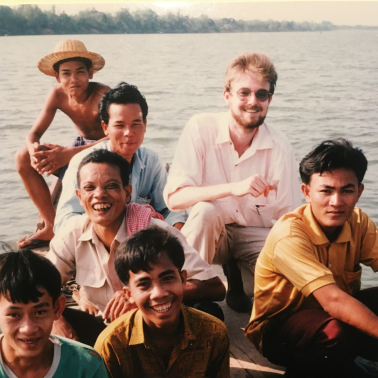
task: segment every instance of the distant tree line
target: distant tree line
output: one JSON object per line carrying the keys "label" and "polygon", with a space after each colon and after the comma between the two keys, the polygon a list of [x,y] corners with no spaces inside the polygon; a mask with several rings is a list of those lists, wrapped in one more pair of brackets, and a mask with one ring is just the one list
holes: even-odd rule
{"label": "distant tree line", "polygon": [[299,23],[295,22],[262,21],[256,20],[249,21],[237,20],[232,18],[212,19],[204,15],[197,17],[184,16],[179,13],[170,13],[160,16],[150,9],[131,12],[127,9],[122,9],[113,15],[108,13],[100,12],[94,9],[82,11],[75,15],[70,16],[65,13],[56,14],[54,6],[51,11],[42,11],[38,6],[28,5],[21,5],[16,8],[11,8],[7,6],[0,6],[0,35],[34,35],[57,34],[124,34],[181,33],[220,33],[243,32],[270,32],[293,31],[326,31],[338,28],[331,23],[323,21],[319,24],[308,22]]}

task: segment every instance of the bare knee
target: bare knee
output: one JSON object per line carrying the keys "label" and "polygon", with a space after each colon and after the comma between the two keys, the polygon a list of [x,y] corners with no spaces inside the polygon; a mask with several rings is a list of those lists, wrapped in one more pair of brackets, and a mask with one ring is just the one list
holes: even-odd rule
{"label": "bare knee", "polygon": [[26,147],[21,149],[16,153],[15,158],[16,168],[19,174],[22,168],[27,168],[31,167],[30,160],[30,156],[28,151]]}

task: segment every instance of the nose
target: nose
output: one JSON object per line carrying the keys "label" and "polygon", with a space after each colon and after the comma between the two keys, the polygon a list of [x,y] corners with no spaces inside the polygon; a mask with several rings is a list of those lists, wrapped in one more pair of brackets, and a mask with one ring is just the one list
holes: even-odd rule
{"label": "nose", "polygon": [[132,136],[133,134],[133,128],[127,125],[126,125],[124,129],[124,136]]}
{"label": "nose", "polygon": [[330,205],[337,206],[341,205],[342,201],[342,197],[339,192],[338,194],[337,192],[333,194],[330,199]]}
{"label": "nose", "polygon": [[259,102],[258,101],[254,92],[251,92],[247,100],[248,105],[255,105]]}
{"label": "nose", "polygon": [[29,335],[34,333],[38,330],[38,326],[37,325],[31,317],[27,316],[25,316],[23,320],[20,328],[20,332],[26,335]]}
{"label": "nose", "polygon": [[150,294],[150,298],[153,299],[159,299],[164,297],[168,295],[168,293],[166,289],[165,290],[164,285],[156,284],[152,289]]}
{"label": "nose", "polygon": [[100,198],[105,196],[106,195],[106,191],[105,189],[101,187],[97,187],[94,191],[94,195],[96,198]]}

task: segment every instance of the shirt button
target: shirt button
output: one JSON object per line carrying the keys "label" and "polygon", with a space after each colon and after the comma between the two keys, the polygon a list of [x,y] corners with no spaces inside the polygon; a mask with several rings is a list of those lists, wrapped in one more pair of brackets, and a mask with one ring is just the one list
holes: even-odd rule
{"label": "shirt button", "polygon": [[235,211],[238,212],[238,210]]}

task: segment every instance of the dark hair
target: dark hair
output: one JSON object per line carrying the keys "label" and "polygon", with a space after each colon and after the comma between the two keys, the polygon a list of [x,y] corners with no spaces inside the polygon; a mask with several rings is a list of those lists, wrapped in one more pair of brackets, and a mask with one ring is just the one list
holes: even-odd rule
{"label": "dark hair", "polygon": [[57,62],[53,65],[53,69],[58,73],[59,73],[59,69],[61,64],[71,61],[79,61],[83,62],[87,69],[89,72],[89,70],[93,65],[92,61],[90,59],[82,57],[74,57],[72,58],[65,59]]}
{"label": "dark hair", "polygon": [[43,257],[34,253],[30,250],[23,250],[18,252],[9,252],[0,255],[0,294],[4,296],[9,301],[15,303],[17,302],[26,304],[30,302],[37,302],[39,297],[44,295],[37,289],[45,289],[52,298],[54,304],[61,294],[61,276],[58,270],[50,261]]}
{"label": "dark hair", "polygon": [[154,227],[144,229],[129,236],[117,249],[115,255],[115,269],[121,281],[127,286],[130,276],[130,271],[136,273],[142,270],[147,272],[152,271],[151,264],[156,264],[161,254],[165,253],[180,272],[185,262],[185,257],[183,248],[179,240],[167,231],[159,227]]}
{"label": "dark hair", "polygon": [[145,120],[147,116],[148,112],[148,106],[145,98],[139,91],[137,87],[124,82],[120,82],[116,87],[105,93],[100,101],[99,106],[99,114],[102,121],[107,125],[109,121],[109,115],[108,111],[109,107],[112,103],[119,104],[139,104],[142,110],[143,120]]}
{"label": "dark hair", "polygon": [[130,165],[127,160],[120,155],[114,152],[104,149],[101,149],[94,151],[84,157],[80,163],[78,168],[77,175],[77,184],[80,188],[80,172],[83,166],[89,163],[93,163],[106,164],[114,166],[118,168],[122,182],[123,187],[126,187],[129,183],[129,175]]}
{"label": "dark hair", "polygon": [[310,153],[305,156],[300,163],[299,170],[302,181],[305,184],[309,184],[312,174],[317,173],[321,174],[326,171],[330,172],[333,170],[343,168],[343,169],[352,170],[356,175],[359,185],[361,184],[367,169],[368,162],[361,149],[353,147],[353,144],[349,141],[342,138],[324,141],[313,149]]}

